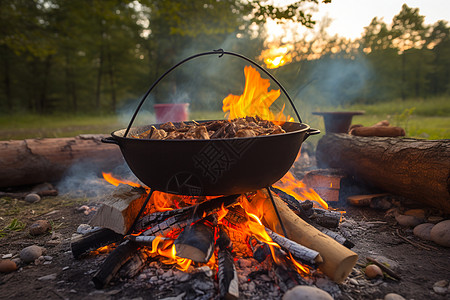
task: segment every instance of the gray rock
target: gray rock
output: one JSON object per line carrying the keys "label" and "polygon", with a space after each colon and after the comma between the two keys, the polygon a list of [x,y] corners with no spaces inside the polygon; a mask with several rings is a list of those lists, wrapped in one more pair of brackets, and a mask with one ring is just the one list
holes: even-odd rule
{"label": "gray rock", "polygon": [[25,201],[29,203],[33,203],[37,202],[41,200],[41,198],[38,194],[34,193],[29,193],[31,194],[26,195],[24,199]]}
{"label": "gray rock", "polygon": [[308,300],[333,300],[333,297],[328,293],[322,290],[315,287],[309,286],[296,286],[285,293],[282,299],[285,300],[295,300],[299,299]]}
{"label": "gray rock", "polygon": [[405,298],[398,294],[392,293],[388,293],[390,294],[385,295],[384,300],[406,300]]}
{"label": "gray rock", "polygon": [[401,226],[414,227],[422,223],[423,223],[423,219],[418,218],[415,216],[410,215],[396,214],[395,217],[396,220]]}
{"label": "gray rock", "polygon": [[446,220],[437,224],[432,228],[430,233],[431,239],[431,240],[440,245],[446,247],[450,247],[450,220]]}
{"label": "gray rock", "polygon": [[424,240],[431,240],[431,229],[436,225],[432,223],[424,223],[416,226],[413,231],[414,235]]}
{"label": "gray rock", "polygon": [[19,254],[20,257],[23,262],[28,263],[33,262],[38,258],[44,253],[44,248],[40,247],[36,245],[31,245],[21,250]]}

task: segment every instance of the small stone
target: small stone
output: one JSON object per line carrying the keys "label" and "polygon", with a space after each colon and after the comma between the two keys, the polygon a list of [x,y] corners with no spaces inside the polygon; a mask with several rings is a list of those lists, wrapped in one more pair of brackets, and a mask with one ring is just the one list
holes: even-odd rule
{"label": "small stone", "polygon": [[44,255],[44,259],[47,261],[52,261],[53,259],[53,257],[51,256],[46,255],[45,257]]}
{"label": "small stone", "polygon": [[385,295],[384,300],[406,300],[405,298],[398,294],[394,293],[390,293]]}
{"label": "small stone", "polygon": [[41,198],[38,194],[34,193],[29,193],[31,194],[26,195],[24,199],[25,201],[29,203],[33,203],[37,202],[41,200]]}
{"label": "small stone", "polygon": [[423,223],[423,219],[420,219],[416,217],[411,215],[397,214],[395,216],[396,221],[397,221],[400,225],[410,227],[414,227],[422,223]]}
{"label": "small stone", "polygon": [[430,233],[431,239],[431,240],[440,245],[446,247],[450,247],[450,220],[446,220],[437,224],[432,228]]}
{"label": "small stone", "polygon": [[440,280],[434,284],[433,289],[435,293],[441,295],[446,295],[449,291],[449,287],[448,289],[449,283],[449,281],[447,280]]}
{"label": "small stone", "polygon": [[13,257],[13,254],[11,253],[7,254],[6,254],[2,256],[2,259],[9,259]]}
{"label": "small stone", "polygon": [[37,258],[34,262],[35,265],[40,265],[44,263],[45,261],[45,260],[44,256],[41,256]]}
{"label": "small stone", "polygon": [[416,226],[413,231],[414,235],[424,240],[431,240],[431,229],[436,225],[432,223],[423,223]]}
{"label": "small stone", "polygon": [[248,287],[248,291],[250,292],[254,292],[256,288],[256,285],[254,281],[253,281],[249,283]]}
{"label": "small stone", "polygon": [[31,225],[30,224],[29,231],[30,235],[35,236],[41,235],[45,233],[51,229],[51,225],[49,221],[47,220],[38,220]]}
{"label": "small stone", "polygon": [[383,276],[383,273],[381,269],[376,265],[368,265],[365,269],[365,274],[368,278],[373,279],[377,277]]}
{"label": "small stone", "polygon": [[156,276],[152,276],[149,281],[151,282],[149,283],[154,283],[158,281],[158,277]]}
{"label": "small stone", "polygon": [[213,275],[213,273],[210,267],[206,266],[203,266],[196,269],[200,272],[204,272],[208,277],[212,277]]}
{"label": "small stone", "polygon": [[71,267],[68,266],[66,266],[62,268],[63,271],[67,270]]}
{"label": "small stone", "polygon": [[21,250],[19,254],[20,257],[23,262],[28,263],[33,262],[43,254],[44,250],[45,249],[36,245],[31,245]]}
{"label": "small stone", "polygon": [[46,281],[55,280],[57,278],[57,274],[55,273],[47,275],[46,275],[38,278],[39,281]]}
{"label": "small stone", "polygon": [[6,259],[2,259],[1,261],[0,259],[0,273],[9,273],[16,270],[17,269],[17,265],[14,261]]}
{"label": "small stone", "polygon": [[299,285],[287,291],[284,295],[282,299],[285,300],[295,300],[299,299],[314,300],[333,300],[333,297],[328,293],[322,290],[315,287],[309,286],[303,286]]}
{"label": "small stone", "polygon": [[359,284],[359,283],[356,279],[350,278],[349,281],[351,284],[358,286]]}
{"label": "small stone", "polygon": [[178,273],[176,277],[179,282],[185,282],[189,280],[191,276],[190,275],[190,274],[182,272],[178,272],[180,273],[179,275]]}

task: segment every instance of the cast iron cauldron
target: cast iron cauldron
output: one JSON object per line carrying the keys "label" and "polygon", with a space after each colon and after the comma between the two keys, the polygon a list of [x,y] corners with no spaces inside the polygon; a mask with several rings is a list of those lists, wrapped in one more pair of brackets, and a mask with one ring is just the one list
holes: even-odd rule
{"label": "cast iron cauldron", "polygon": [[[299,152],[302,143],[308,136],[320,133],[319,129],[311,129],[309,125],[302,123],[293,103],[285,90],[272,75],[248,58],[235,53],[219,51],[201,53],[188,58],[171,68],[156,81],[143,97],[129,124],[128,128],[115,131],[109,137],[101,140],[106,143],[113,143],[119,145],[125,160],[134,174],[146,185],[153,189],[169,193],[187,195],[224,195],[239,194],[257,190],[272,185],[286,174],[294,162]],[[253,137],[242,137],[225,139],[197,140],[153,140],[132,138],[128,136],[136,135],[147,130],[152,126],[159,128],[159,124],[137,127],[131,127],[140,108],[150,92],[158,83],[165,76],[179,65],[193,58],[209,54],[234,55],[249,61],[263,71],[277,83],[286,95],[292,106],[300,122],[286,122],[282,127],[287,133]]]}

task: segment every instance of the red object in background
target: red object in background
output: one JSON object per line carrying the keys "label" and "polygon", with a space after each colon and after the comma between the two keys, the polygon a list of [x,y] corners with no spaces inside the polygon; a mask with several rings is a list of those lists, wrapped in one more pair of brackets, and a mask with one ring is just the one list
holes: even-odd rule
{"label": "red object in background", "polygon": [[168,103],[166,104],[154,104],[154,111],[155,109],[157,123],[163,123],[171,121],[172,122],[179,122],[188,120],[189,114],[188,109],[189,103]]}

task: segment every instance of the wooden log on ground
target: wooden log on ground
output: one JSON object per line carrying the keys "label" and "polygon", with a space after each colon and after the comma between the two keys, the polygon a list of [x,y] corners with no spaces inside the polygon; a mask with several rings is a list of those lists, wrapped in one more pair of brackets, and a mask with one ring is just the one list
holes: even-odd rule
{"label": "wooden log on ground", "polygon": [[71,250],[73,255],[75,259],[77,259],[90,252],[99,248],[121,240],[123,237],[122,235],[117,233],[112,230],[105,228],[101,228],[101,229],[91,232],[81,237],[76,239],[71,242]]}
{"label": "wooden log on ground", "polygon": [[92,218],[89,223],[92,226],[98,226],[104,228],[108,228],[120,234],[125,235],[131,227],[139,211],[143,205],[146,198],[145,189],[138,189],[121,183],[110,195],[105,196],[100,207]]}
{"label": "wooden log on ground", "polygon": [[119,276],[122,278],[132,278],[138,274],[144,267],[147,260],[148,256],[147,252],[143,249],[140,249],[137,253],[122,266],[119,271]]}
{"label": "wooden log on ground", "polygon": [[119,148],[115,145],[105,144],[101,142],[102,135],[82,135],[72,138],[55,138],[35,139],[0,141],[0,187],[9,187],[59,181],[67,170],[76,162],[89,162],[90,166],[94,166],[103,171],[107,171],[123,163],[124,161]]}
{"label": "wooden log on ground", "polygon": [[[315,250],[320,253],[323,259],[323,263],[318,268],[332,280],[340,284],[350,273],[357,260],[357,254],[343,246],[328,236],[319,231],[309,224],[304,221],[298,216],[277,196],[273,195],[274,200],[285,228],[287,232],[288,238],[308,248]],[[267,227],[279,234],[284,234],[271,201],[267,194],[260,191],[250,202],[251,206],[261,208],[264,213],[263,219]]]}
{"label": "wooden log on ground", "polygon": [[372,137],[362,137],[343,134],[327,134],[319,140],[316,151],[316,157],[319,167],[340,168],[367,184],[394,195],[400,195],[418,202],[435,207],[449,213],[450,209],[450,140],[423,140],[407,138]]}

